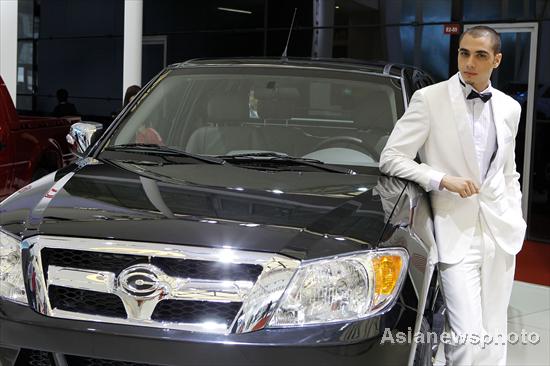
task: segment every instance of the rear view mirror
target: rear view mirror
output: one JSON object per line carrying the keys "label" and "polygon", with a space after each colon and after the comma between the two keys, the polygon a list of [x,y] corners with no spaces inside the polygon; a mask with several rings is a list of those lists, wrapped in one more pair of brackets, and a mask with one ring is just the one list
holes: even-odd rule
{"label": "rear view mirror", "polygon": [[78,156],[83,156],[87,149],[91,146],[96,142],[103,132],[103,126],[101,123],[93,122],[79,122],[71,125],[69,133],[66,137],[67,141],[71,147],[72,152]]}

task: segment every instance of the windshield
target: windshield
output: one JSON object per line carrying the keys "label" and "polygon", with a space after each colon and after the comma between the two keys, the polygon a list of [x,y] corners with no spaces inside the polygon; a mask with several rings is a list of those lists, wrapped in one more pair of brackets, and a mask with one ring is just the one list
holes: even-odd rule
{"label": "windshield", "polygon": [[329,164],[364,166],[378,166],[379,157],[394,124],[404,110],[402,92],[389,77],[337,71],[288,67],[206,67],[171,70],[164,74],[134,105],[109,140],[107,147],[128,144],[154,144],[166,146],[197,155],[222,156],[243,154],[274,153],[317,160]]}

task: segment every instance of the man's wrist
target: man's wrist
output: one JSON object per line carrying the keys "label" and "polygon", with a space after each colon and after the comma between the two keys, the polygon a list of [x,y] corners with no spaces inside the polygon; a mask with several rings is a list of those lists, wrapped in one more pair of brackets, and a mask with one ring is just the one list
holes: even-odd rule
{"label": "man's wrist", "polygon": [[441,190],[442,185],[442,181],[443,177],[447,174],[434,170],[432,170],[430,174],[430,181],[429,185],[431,190]]}
{"label": "man's wrist", "polygon": [[443,190],[445,186],[445,181],[444,183],[445,177],[448,175],[444,175],[441,179],[439,185],[439,190]]}

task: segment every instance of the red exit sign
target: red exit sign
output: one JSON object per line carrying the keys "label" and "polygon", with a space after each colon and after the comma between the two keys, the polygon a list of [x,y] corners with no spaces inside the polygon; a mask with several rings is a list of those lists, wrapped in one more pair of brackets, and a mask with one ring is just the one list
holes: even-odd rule
{"label": "red exit sign", "polygon": [[459,35],[461,32],[461,28],[460,24],[455,23],[451,23],[449,24],[445,24],[444,27],[444,34],[455,35]]}

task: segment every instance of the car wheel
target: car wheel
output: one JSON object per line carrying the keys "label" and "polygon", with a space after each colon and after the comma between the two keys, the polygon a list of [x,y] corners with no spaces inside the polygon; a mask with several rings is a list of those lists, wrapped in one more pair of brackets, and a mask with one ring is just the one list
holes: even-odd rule
{"label": "car wheel", "polygon": [[431,366],[433,363],[432,355],[432,351],[433,341],[429,335],[431,328],[429,323],[425,317],[422,318],[421,326],[419,332],[423,334],[424,342],[417,344],[413,366]]}

